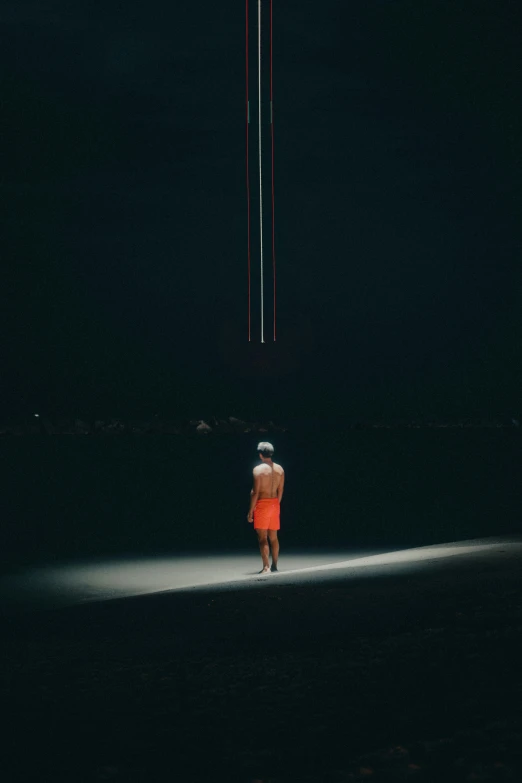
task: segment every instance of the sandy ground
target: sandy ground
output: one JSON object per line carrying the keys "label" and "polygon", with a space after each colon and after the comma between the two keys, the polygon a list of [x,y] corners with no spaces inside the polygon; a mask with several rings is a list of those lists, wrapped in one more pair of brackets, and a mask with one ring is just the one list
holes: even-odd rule
{"label": "sandy ground", "polygon": [[2,766],[5,780],[146,781],[228,781],[232,783],[371,780],[468,781],[522,781],[522,588],[521,583],[522,541],[493,539],[404,552],[363,554],[336,561],[324,554],[317,560],[281,559],[281,567],[298,566],[263,579],[255,576],[256,559],[240,564],[249,571],[208,584],[186,572],[183,585],[136,585],[136,569],[118,582],[120,591],[143,593],[126,598],[114,588],[114,573],[107,583],[84,581],[64,607],[57,604],[64,585],[55,581],[38,610],[27,582],[23,600],[9,600],[4,583],[2,702],[7,719]]}

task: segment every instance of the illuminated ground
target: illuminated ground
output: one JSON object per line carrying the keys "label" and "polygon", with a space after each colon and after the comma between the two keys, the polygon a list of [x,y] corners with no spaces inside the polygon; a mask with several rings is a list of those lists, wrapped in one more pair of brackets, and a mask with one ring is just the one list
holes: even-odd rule
{"label": "illuminated ground", "polygon": [[260,577],[261,561],[254,543],[250,552],[231,556],[218,556],[210,554],[170,557],[99,560],[28,569],[24,573],[0,580],[0,588],[4,607],[35,608],[39,606],[56,607],[171,591],[211,590],[215,592],[233,589],[262,589],[269,584],[290,585],[317,584],[334,579],[345,581],[420,572],[448,563],[453,568],[472,563],[489,562],[522,555],[522,542],[502,537],[455,542],[389,552],[349,551],[323,552],[319,554],[282,552],[279,564],[280,572]]}
{"label": "illuminated ground", "polygon": [[387,553],[282,554],[280,575],[257,577],[260,560],[255,551],[239,556],[101,562],[34,571],[4,581],[3,654],[0,696],[5,714],[3,771],[9,783],[36,780],[131,783],[170,780],[180,783],[346,783],[356,781],[443,781],[449,783],[522,780],[522,540],[504,538],[460,542]]}

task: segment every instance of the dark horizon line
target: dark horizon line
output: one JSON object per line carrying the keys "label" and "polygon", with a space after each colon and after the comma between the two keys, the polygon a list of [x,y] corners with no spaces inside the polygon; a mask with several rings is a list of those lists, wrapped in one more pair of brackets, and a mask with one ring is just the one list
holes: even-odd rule
{"label": "dark horizon line", "polygon": [[0,422],[0,435],[58,435],[62,434],[83,435],[110,434],[160,434],[208,436],[283,433],[297,432],[303,426],[318,427],[324,432],[337,425],[345,429],[458,429],[466,428],[481,429],[520,429],[520,419],[515,416],[468,416],[443,418],[433,417],[392,417],[381,419],[373,419],[368,417],[350,418],[345,416],[331,417],[300,417],[282,424],[274,422],[272,418],[258,421],[240,419],[232,416],[225,418],[210,416],[204,418],[160,416],[146,417],[135,416],[125,417],[109,415],[105,416],[63,416],[40,414],[22,417],[10,417]]}

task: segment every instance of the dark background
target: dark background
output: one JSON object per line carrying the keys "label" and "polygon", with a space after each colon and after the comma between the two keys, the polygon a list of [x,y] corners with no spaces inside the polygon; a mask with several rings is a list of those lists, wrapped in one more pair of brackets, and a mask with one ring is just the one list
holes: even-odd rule
{"label": "dark background", "polygon": [[[509,414],[520,410],[521,356],[521,103],[520,6],[519,2],[382,0],[274,3],[275,229],[278,283],[278,342],[260,345],[257,315],[251,344],[247,343],[244,3],[86,2],[18,0],[1,4],[1,53],[3,245],[1,394],[9,413],[46,412],[118,415],[170,410],[188,416],[219,414],[265,416],[340,410],[357,416]],[[270,326],[270,229],[267,225],[267,321]],[[269,155],[269,127],[265,124],[265,156]],[[251,1],[253,30],[257,10]]]}
{"label": "dark background", "polygon": [[[521,8],[519,2],[383,0],[274,3],[275,232],[278,302],[278,341],[259,344],[255,194],[253,198],[253,342],[247,342],[247,222],[245,168],[245,7],[243,3],[91,2],[16,0],[1,5],[0,93],[2,118],[2,242],[0,394],[5,417],[95,417],[168,415],[177,418],[239,417],[301,423],[284,435],[270,436],[289,475],[282,537],[296,546],[413,545],[520,529],[520,443],[517,430],[376,432],[345,429],[345,420],[435,419],[520,416],[522,321],[522,227]],[[4,441],[5,561],[13,563],[91,554],[250,546],[253,540],[245,519],[255,447],[250,438],[65,439],[33,437]],[[253,195],[256,187],[255,56],[251,63],[252,116],[250,157]],[[270,220],[265,237],[267,276],[266,338],[271,327]],[[270,155],[269,126],[264,118],[265,167]],[[254,38],[256,5],[249,3]],[[268,179],[264,207],[270,216]]]}

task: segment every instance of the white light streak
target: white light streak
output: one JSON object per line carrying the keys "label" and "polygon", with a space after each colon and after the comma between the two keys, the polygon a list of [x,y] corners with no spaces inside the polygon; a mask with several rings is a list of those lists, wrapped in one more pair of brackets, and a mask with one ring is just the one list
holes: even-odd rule
{"label": "white light streak", "polygon": [[263,231],[262,208],[263,201],[262,196],[262,138],[261,115],[261,0],[258,0],[258,127],[259,149],[259,196],[260,202],[259,206],[260,212],[260,292],[261,314],[261,343],[264,343],[264,282],[263,278],[264,274],[263,263]]}

